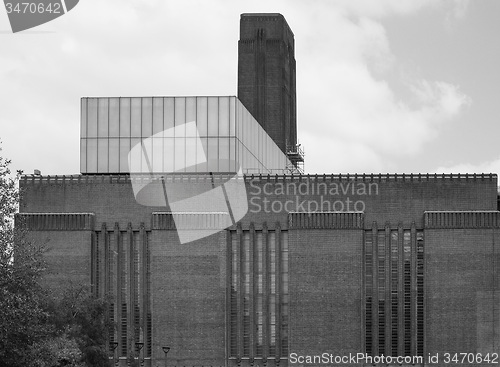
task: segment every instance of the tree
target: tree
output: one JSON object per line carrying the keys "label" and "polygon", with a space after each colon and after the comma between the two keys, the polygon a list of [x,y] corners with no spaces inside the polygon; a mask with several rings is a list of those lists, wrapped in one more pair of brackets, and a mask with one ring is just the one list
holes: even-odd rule
{"label": "tree", "polygon": [[93,297],[89,286],[78,284],[71,284],[64,290],[63,295],[47,297],[47,303],[44,307],[48,315],[46,322],[47,328],[50,332],[43,340],[32,345],[30,353],[32,362],[29,367],[57,367],[61,366],[78,367],[108,367],[110,363],[106,346],[106,337],[109,327],[109,322],[106,317],[106,312],[108,308],[107,300]]}
{"label": "tree", "polygon": [[27,241],[21,225],[14,229],[14,215],[17,210],[19,193],[16,187],[20,171],[13,178],[9,169],[10,161],[0,156],[0,313],[0,366],[27,366],[26,353],[32,344],[38,341],[46,335],[47,331],[44,325],[48,316],[42,307],[45,297],[44,292],[38,281],[44,266],[42,257],[43,249]]}
{"label": "tree", "polygon": [[109,365],[109,354],[106,348],[106,336],[111,325],[109,320],[106,316],[109,306],[107,299],[97,298],[92,296],[89,285],[75,285],[71,284],[66,290],[61,299],[55,301],[55,306],[51,312],[52,318],[52,323],[56,328],[56,330],[63,331],[76,342],[82,354],[82,360],[90,367],[104,367]]}
{"label": "tree", "polygon": [[60,336],[45,339],[32,345],[30,353],[30,367],[60,367],[64,366],[69,367],[86,367],[85,363],[82,360],[82,354],[75,340],[70,338],[66,333]]}
{"label": "tree", "polygon": [[61,366],[78,367],[106,367],[110,365],[106,348],[106,337],[109,327],[106,315],[108,304],[106,300],[93,297],[87,285],[73,285],[63,292],[62,297],[52,295],[49,289],[43,289],[40,280],[46,267],[43,259],[44,247],[30,241],[24,224],[18,220],[14,225],[14,216],[18,208],[19,196],[17,181],[22,172],[12,175],[9,169],[10,161],[0,156],[0,367],[57,367]]}

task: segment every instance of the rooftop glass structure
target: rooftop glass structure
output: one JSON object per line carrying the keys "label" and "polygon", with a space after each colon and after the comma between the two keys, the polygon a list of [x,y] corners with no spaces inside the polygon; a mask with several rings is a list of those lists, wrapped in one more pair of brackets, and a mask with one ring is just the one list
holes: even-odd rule
{"label": "rooftop glass structure", "polygon": [[287,157],[238,99],[233,96],[218,97],[117,97],[81,98],[81,149],[80,162],[81,174],[109,174],[143,172],[147,170],[152,173],[187,172],[236,172],[241,168],[243,173],[283,174],[287,172],[291,165]]}

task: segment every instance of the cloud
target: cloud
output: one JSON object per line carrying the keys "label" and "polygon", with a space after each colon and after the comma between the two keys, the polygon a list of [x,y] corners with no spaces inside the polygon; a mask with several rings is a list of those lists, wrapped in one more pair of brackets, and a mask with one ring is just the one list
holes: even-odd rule
{"label": "cloud", "polygon": [[437,122],[441,121],[445,121],[454,117],[460,113],[465,108],[471,105],[472,101],[470,97],[460,92],[459,87],[451,84],[439,81],[434,82],[430,82],[426,80],[420,80],[411,85],[410,87],[414,95],[420,103],[427,110],[423,112],[427,115],[429,121],[436,120]]}
{"label": "cloud", "polygon": [[[68,14],[45,25],[45,29],[56,30],[51,34],[2,35],[2,46],[0,78],[0,120],[5,151],[22,168],[29,172],[36,167],[49,174],[78,172],[79,140],[79,99],[83,96],[217,95],[236,94],[237,72],[237,49],[239,14],[245,12],[280,12],[285,15],[296,36],[299,135],[307,153],[306,167],[314,171],[369,172],[392,169],[396,158],[418,154],[426,142],[438,137],[441,127],[455,119],[470,103],[470,99],[455,85],[442,81],[414,79],[409,82],[410,99],[403,99],[388,81],[398,66],[398,60],[392,52],[382,17],[409,16],[425,9],[436,7],[434,0],[367,1],[363,0],[323,1],[231,1],[227,0],[145,1],[110,0],[105,2],[84,1]],[[437,2],[453,10],[457,6],[442,0]]]}
{"label": "cloud", "polygon": [[410,0],[380,0],[376,1],[356,0],[339,0],[333,3],[340,9],[348,15],[372,17],[373,18],[378,18],[391,15],[405,15],[412,14],[436,2],[436,0],[422,0],[418,1]]}
{"label": "cloud", "polygon": [[448,9],[445,18],[444,23],[445,29],[449,32],[453,32],[454,27],[457,22],[463,20],[467,13],[470,4],[470,0],[446,0],[452,4]]}
{"label": "cloud", "polygon": [[418,12],[428,8],[439,9],[444,9],[446,13],[446,20],[451,21],[464,18],[467,12],[471,0],[421,0],[417,1],[413,0],[380,0],[376,1],[356,0],[337,0],[332,2],[332,6],[336,7],[348,16],[376,18],[377,19],[390,16],[402,16],[413,15]]}
{"label": "cloud", "polygon": [[478,173],[491,173],[500,174],[500,156],[499,158],[489,161],[485,161],[477,163],[462,163],[453,165],[445,166],[441,166],[432,171],[432,173],[471,173],[469,174]]}
{"label": "cloud", "polygon": [[[67,174],[79,172],[79,151],[80,97],[88,96],[212,95],[235,95],[238,15],[226,16],[223,6],[200,1],[195,2],[199,13],[177,1],[138,2],[110,0],[100,4],[90,1],[81,2],[75,10],[42,27],[55,31],[49,34],[1,34],[2,52],[0,56],[0,124],[5,156],[13,157],[13,165],[30,173],[36,167],[46,174]],[[229,21],[212,22],[218,15],[222,16]]]}
{"label": "cloud", "polygon": [[450,12],[453,16],[456,19],[460,19],[464,18],[467,12],[468,8],[470,4],[470,0],[452,0],[454,6],[453,6],[451,11]]}
{"label": "cloud", "polygon": [[[439,136],[441,129],[460,115],[471,103],[471,98],[461,92],[459,86],[446,82],[412,78],[405,80],[409,98],[403,99],[390,85],[388,75],[396,70],[397,60],[391,49],[384,27],[379,21],[367,18],[349,18],[339,12],[332,17],[331,13],[325,15],[317,14],[317,21],[306,36],[306,43],[319,45],[313,42],[314,34],[323,33],[321,50],[316,50],[309,46],[309,52],[314,58],[314,63],[306,65],[299,77],[300,99],[299,122],[306,122],[305,126],[301,125],[299,134],[308,153],[306,162],[313,161],[312,165],[306,164],[306,171],[320,173],[324,171],[373,172],[390,169],[396,166],[395,161],[405,156],[414,156],[422,150],[425,144]],[[408,3],[402,8],[393,8],[392,12],[406,12],[419,10]],[[325,32],[327,18],[334,17],[335,31]],[[319,142],[324,142],[328,149],[319,149]],[[328,159],[330,151],[333,157],[343,157],[343,159]],[[307,150],[310,143],[315,147],[312,151]],[[390,12],[382,7],[381,12]]]}

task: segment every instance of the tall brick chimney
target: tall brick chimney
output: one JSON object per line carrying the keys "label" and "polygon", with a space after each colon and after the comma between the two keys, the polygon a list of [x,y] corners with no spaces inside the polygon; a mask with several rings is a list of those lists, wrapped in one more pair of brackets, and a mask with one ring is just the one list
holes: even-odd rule
{"label": "tall brick chimney", "polygon": [[296,121],[296,64],[294,54],[294,36],[283,15],[279,14],[242,14],[240,21],[240,32],[238,66],[238,97],[285,154],[288,147],[295,147],[297,142]]}

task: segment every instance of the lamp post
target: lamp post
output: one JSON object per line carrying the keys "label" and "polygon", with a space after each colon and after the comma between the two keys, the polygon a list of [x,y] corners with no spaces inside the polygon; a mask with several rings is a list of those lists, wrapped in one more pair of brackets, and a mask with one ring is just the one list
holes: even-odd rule
{"label": "lamp post", "polygon": [[141,359],[140,357],[141,355],[141,351],[144,345],[144,343],[142,342],[136,342],[135,344],[138,355],[138,360],[139,358],[141,367],[145,366],[144,365],[144,358]]}
{"label": "lamp post", "polygon": [[170,347],[166,346],[162,347],[162,348],[165,355],[165,362],[164,367],[167,367],[167,355],[170,350]]}
{"label": "lamp post", "polygon": [[112,350],[113,354],[113,361],[116,367],[117,365],[118,367],[118,360],[115,358],[116,354],[116,350],[118,346],[118,342],[110,342],[110,346]]}

